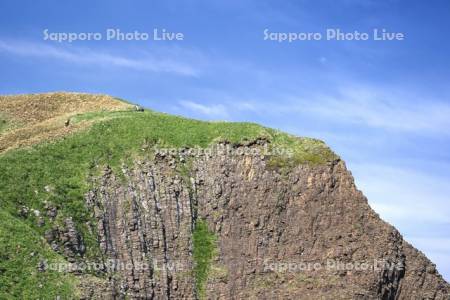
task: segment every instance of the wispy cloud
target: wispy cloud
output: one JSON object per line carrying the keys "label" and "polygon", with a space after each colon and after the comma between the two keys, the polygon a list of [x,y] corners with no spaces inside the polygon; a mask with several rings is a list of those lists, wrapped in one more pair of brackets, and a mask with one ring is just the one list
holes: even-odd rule
{"label": "wispy cloud", "polygon": [[223,101],[211,103],[207,103],[204,101],[200,101],[184,100],[178,101],[178,107],[175,107],[176,110],[186,109],[193,113],[198,117],[209,119],[218,119],[228,120],[231,118],[236,119],[239,113],[244,113],[255,112],[259,109],[252,103],[247,101],[234,101],[228,98],[226,100],[222,99]]}
{"label": "wispy cloud", "polygon": [[450,237],[446,238],[439,238],[417,237],[412,237],[411,239],[417,247],[422,248],[428,247],[431,251],[432,250],[437,253],[443,253],[447,254],[448,260],[449,264],[450,262],[450,253],[447,252],[450,248]]}
{"label": "wispy cloud", "polygon": [[450,224],[450,209],[449,205],[450,201],[450,189],[448,185],[450,178],[435,175],[427,174],[407,168],[396,167],[377,164],[372,164],[364,163],[362,164],[348,164],[355,175],[357,184],[364,192],[368,197],[371,204],[378,213],[394,224],[398,224],[408,222],[412,219],[427,222],[431,224]]}
{"label": "wispy cloud", "polygon": [[[182,61],[174,55],[168,58],[158,54],[149,52],[140,52],[140,57],[135,57],[112,54],[108,52],[72,46],[68,47],[47,45],[42,43],[32,43],[20,41],[4,41],[0,40],[0,52],[5,52],[13,55],[29,57],[55,59],[74,64],[108,67],[126,68],[137,71],[156,72],[172,73],[185,76],[197,76],[199,72],[198,68]],[[167,51],[169,54],[174,52]]]}
{"label": "wispy cloud", "polygon": [[383,218],[399,229],[404,236],[406,240],[425,253],[438,267],[439,271],[448,277],[450,273],[450,205],[450,189],[448,185],[449,177],[423,173],[406,168],[388,166],[377,164],[349,164],[354,173],[357,185],[363,190],[373,208]]}
{"label": "wispy cloud", "polygon": [[433,135],[438,134],[448,136],[450,132],[450,103],[444,99],[438,99],[403,89],[396,90],[388,87],[359,85],[354,84],[341,87],[330,86],[325,88],[309,89],[296,95],[256,95],[252,96],[256,101],[249,101],[238,97],[220,102],[227,107],[240,107],[240,111],[256,112],[269,116],[302,116],[317,120],[321,125],[332,124],[338,124],[391,131],[401,133],[412,133],[424,135]]}
{"label": "wispy cloud", "polygon": [[310,100],[307,105],[302,101],[305,105],[298,109],[344,123],[349,123],[358,124],[369,127],[408,132],[418,132],[443,133],[448,134],[448,128],[450,128],[450,104],[434,99],[424,99],[418,101],[417,96],[404,92],[398,92],[385,90],[381,87],[377,88],[364,87],[360,86],[350,86],[345,88],[341,88],[335,95],[319,95]]}
{"label": "wispy cloud", "polygon": [[448,281],[450,280],[450,255],[449,251],[450,247],[450,236],[442,238],[414,237],[410,237],[408,240],[417,248],[422,250],[426,249],[426,254],[433,262],[437,264],[438,271],[443,274],[444,278]]}
{"label": "wispy cloud", "polygon": [[229,113],[227,108],[225,105],[221,104],[203,104],[191,101],[188,101],[184,100],[179,102],[180,105],[185,108],[190,110],[195,113],[198,114],[202,115],[208,118],[225,118],[225,119],[229,117]]}

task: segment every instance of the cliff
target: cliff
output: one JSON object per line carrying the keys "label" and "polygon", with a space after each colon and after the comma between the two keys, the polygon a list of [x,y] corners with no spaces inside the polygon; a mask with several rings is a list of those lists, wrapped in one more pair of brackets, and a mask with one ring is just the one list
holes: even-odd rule
{"label": "cliff", "polygon": [[[0,97],[3,125],[0,130],[0,190],[1,194],[0,221],[0,298],[126,299],[450,299],[450,288],[425,256],[405,241],[395,228],[380,219],[357,188],[344,162],[323,143],[317,140],[292,136],[254,124],[203,122],[147,111],[136,111],[132,106],[111,97],[59,93],[52,94]],[[38,103],[47,103],[35,121],[27,123],[26,105],[19,111],[11,109],[18,100],[39,107]],[[76,98],[83,103],[83,110],[65,110],[65,106]],[[42,135],[24,135],[17,132],[38,132],[44,124],[52,123]]]}

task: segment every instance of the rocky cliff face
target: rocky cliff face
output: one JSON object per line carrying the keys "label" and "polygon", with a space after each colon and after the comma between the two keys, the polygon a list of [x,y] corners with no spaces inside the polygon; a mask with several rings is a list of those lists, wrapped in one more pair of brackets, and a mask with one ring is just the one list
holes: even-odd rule
{"label": "rocky cliff face", "polygon": [[[355,185],[343,162],[320,141],[296,137],[254,124],[221,122],[202,122],[135,108],[118,99],[100,95],[52,93],[39,95],[0,96],[0,299],[414,299],[450,299],[450,288],[427,258],[402,239],[396,229],[381,220]],[[181,147],[184,151],[154,151],[156,147]],[[224,147],[231,147],[232,151],[204,151]],[[276,150],[292,150],[291,156]]]}
{"label": "rocky cliff face", "polygon": [[[101,176],[91,178],[94,188],[86,196],[86,201],[97,221],[97,232],[104,259],[114,261],[114,267],[108,270],[109,279],[102,292],[102,298],[165,299],[449,299],[450,288],[427,258],[402,239],[397,230],[383,221],[369,206],[365,197],[355,186],[353,179],[343,162],[338,159],[324,165],[303,164],[291,168],[277,169],[271,168],[267,157],[247,155],[202,155],[194,157],[163,155],[156,155],[154,160],[137,161],[131,166],[123,167],[120,175],[107,168]],[[213,252],[206,268],[206,280],[196,277],[195,242],[193,238],[198,222],[207,224],[209,232],[215,236]],[[86,297],[95,297],[95,289],[86,289]],[[251,147],[263,147],[256,143]]]}

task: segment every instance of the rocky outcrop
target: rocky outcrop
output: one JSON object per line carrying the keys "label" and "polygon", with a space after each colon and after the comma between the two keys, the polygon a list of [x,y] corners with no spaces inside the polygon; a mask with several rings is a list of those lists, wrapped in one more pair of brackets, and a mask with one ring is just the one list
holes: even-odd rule
{"label": "rocky outcrop", "polygon": [[45,238],[51,246],[53,250],[62,254],[70,260],[68,261],[74,262],[78,258],[82,258],[86,251],[86,247],[84,243],[83,238],[76,228],[74,221],[70,218],[66,218],[64,222],[63,226],[57,226],[45,232]]}
{"label": "rocky outcrop", "polygon": [[[193,299],[201,297],[198,285],[195,281],[192,237],[196,222],[204,219],[217,238],[217,254],[211,263],[205,288],[207,299],[449,299],[450,288],[427,258],[402,239],[397,230],[383,221],[369,206],[365,197],[355,186],[352,176],[340,159],[321,165],[304,164],[283,170],[268,168],[269,157],[225,154],[212,156],[204,154],[194,157],[157,155],[154,159],[138,161],[131,167],[124,166],[120,172],[107,168],[101,177],[91,179],[94,187],[85,197],[96,221],[99,242],[105,264],[111,265],[107,270],[109,285],[108,292],[101,297],[121,299]],[[79,240],[66,222],[70,249],[80,249]]]}

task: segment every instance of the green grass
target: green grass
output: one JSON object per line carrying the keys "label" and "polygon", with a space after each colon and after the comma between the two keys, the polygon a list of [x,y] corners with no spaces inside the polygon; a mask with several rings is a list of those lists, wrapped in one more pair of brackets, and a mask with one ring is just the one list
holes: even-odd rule
{"label": "green grass", "polygon": [[[313,163],[323,163],[333,158],[332,152],[321,142],[312,139],[296,138],[286,134],[251,123],[204,122],[148,111],[143,112],[124,111],[89,113],[73,117],[72,122],[87,120],[95,122],[89,129],[52,142],[47,142],[28,148],[12,150],[0,155],[0,212],[7,217],[6,222],[19,228],[15,235],[24,244],[43,244],[32,239],[27,240],[24,236],[30,234],[36,239],[55,224],[45,218],[45,226],[38,227],[36,217],[32,214],[25,219],[18,216],[18,210],[23,206],[40,211],[42,216],[46,218],[44,211],[45,203],[58,207],[59,211],[56,223],[61,222],[67,217],[72,217],[83,236],[87,247],[86,257],[92,260],[100,256],[95,234],[89,230],[87,223],[93,221],[91,214],[85,206],[84,195],[90,188],[87,179],[91,174],[98,175],[107,164],[117,171],[122,163],[131,161],[136,157],[151,157],[151,146],[156,144],[166,147],[205,147],[219,141],[227,141],[235,144],[262,138],[268,139],[273,147],[288,147],[293,149],[293,157],[277,156],[272,158],[274,169],[284,164]],[[196,276],[200,289],[205,279],[212,240],[212,236],[206,230],[206,225],[199,220],[194,238],[197,244],[195,255],[199,263],[196,270]],[[0,283],[18,291],[18,287],[31,290],[33,286],[19,268],[2,262],[8,271],[0,273]],[[2,249],[2,257],[12,257],[18,261],[26,261],[25,252],[16,253],[13,245]],[[7,230],[1,230],[0,235],[0,248],[15,242]],[[43,255],[51,257],[52,253],[44,250]],[[45,191],[46,186],[53,188],[50,192]]]}
{"label": "green grass", "polygon": [[61,261],[63,259],[52,251],[40,235],[22,221],[15,218],[5,211],[0,211],[0,299],[55,299],[59,296],[63,299],[71,299],[76,298],[73,283],[77,280],[72,276],[49,270],[42,272],[38,272],[38,265],[41,260],[45,258],[51,262]]}
{"label": "green grass", "polygon": [[211,268],[212,262],[214,258],[218,253],[217,246],[217,238],[213,232],[209,231],[208,226],[206,222],[198,218],[193,235],[193,257],[195,266],[194,267],[194,273],[197,291],[197,296],[201,299],[205,299],[205,288]]}
{"label": "green grass", "polygon": [[312,165],[323,164],[338,158],[338,156],[322,141],[313,138],[295,137],[286,133],[271,129],[267,129],[271,132],[272,139],[271,144],[271,148],[288,149],[292,152],[291,155],[276,155],[271,156],[268,165],[272,169],[286,169],[294,167],[299,164],[303,164],[307,163]]}
{"label": "green grass", "polygon": [[77,123],[81,121],[94,121],[107,120],[116,118],[121,117],[134,117],[135,115],[136,114],[129,110],[125,110],[123,111],[110,111],[90,112],[76,115],[71,118],[71,122],[73,123]]}

